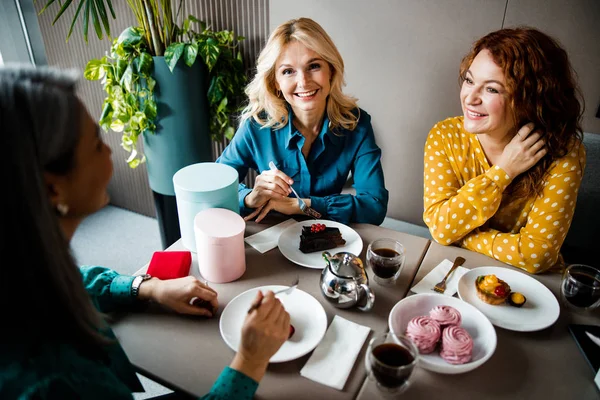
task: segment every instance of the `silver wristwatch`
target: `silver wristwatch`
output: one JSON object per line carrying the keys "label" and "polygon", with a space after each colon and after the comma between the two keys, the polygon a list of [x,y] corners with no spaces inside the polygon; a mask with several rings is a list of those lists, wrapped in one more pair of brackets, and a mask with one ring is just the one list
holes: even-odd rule
{"label": "silver wristwatch", "polygon": [[142,275],[136,276],[132,282],[131,289],[131,295],[134,297],[138,297],[139,293],[139,288],[142,282],[143,282],[152,278],[152,276],[148,274],[144,274]]}

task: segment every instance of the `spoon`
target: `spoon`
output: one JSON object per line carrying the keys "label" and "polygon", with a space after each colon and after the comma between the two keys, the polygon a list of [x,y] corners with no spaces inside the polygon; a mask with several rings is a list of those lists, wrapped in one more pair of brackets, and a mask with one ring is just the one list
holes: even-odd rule
{"label": "spoon", "polygon": [[[284,289],[279,290],[275,292],[274,291],[274,295],[283,294],[289,294],[298,286],[299,280],[299,276],[296,276],[296,277],[293,283],[288,287]],[[254,304],[249,308],[248,313],[248,314],[259,307],[262,302],[262,300],[259,302]]]}

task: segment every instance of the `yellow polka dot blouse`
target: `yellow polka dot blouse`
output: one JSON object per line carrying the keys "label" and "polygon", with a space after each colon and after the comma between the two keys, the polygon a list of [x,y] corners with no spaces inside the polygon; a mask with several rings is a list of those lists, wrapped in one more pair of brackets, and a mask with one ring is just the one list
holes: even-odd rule
{"label": "yellow polka dot blouse", "polygon": [[476,135],[469,133],[463,129],[463,116],[446,119],[436,124],[429,133],[424,150],[424,219],[435,241],[445,245],[455,244],[464,248],[485,254],[498,260],[533,273],[542,272],[562,263],[560,250],[570,226],[585,165],[586,156],[584,147],[580,142],[564,157],[554,162],[545,176],[544,186],[541,195],[528,198],[515,198],[503,193],[512,180],[500,167],[490,165]]}

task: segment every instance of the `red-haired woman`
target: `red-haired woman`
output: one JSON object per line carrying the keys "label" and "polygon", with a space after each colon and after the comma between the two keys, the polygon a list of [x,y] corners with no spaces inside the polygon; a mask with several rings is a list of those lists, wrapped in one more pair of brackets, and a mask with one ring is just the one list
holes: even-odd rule
{"label": "red-haired woman", "polygon": [[586,161],[580,122],[583,107],[579,90],[566,52],[555,39],[533,28],[523,27],[495,31],[478,40],[462,61],[460,71],[462,116],[449,118],[436,124],[430,131],[425,146],[424,171],[424,219],[435,241],[445,245],[454,244],[489,256],[532,273],[539,273],[563,265],[560,249],[570,226]]}

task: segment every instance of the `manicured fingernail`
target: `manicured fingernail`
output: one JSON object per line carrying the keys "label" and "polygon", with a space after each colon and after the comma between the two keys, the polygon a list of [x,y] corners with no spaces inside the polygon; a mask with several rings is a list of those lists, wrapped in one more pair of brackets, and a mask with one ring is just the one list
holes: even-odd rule
{"label": "manicured fingernail", "polygon": [[290,185],[294,183],[295,182],[291,179],[288,181]]}

